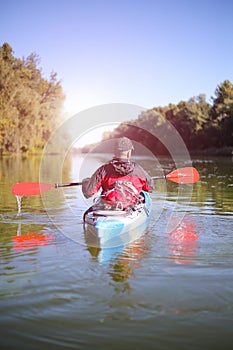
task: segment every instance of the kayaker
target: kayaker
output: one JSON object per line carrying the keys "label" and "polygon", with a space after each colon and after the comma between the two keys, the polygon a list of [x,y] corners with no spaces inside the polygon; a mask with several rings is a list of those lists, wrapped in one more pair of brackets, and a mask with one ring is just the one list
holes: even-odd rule
{"label": "kayaker", "polygon": [[134,205],[138,202],[143,201],[142,191],[152,192],[154,188],[152,179],[148,174],[138,163],[131,161],[131,154],[134,148],[131,140],[127,137],[124,137],[116,139],[113,159],[98,168],[91,177],[83,180],[82,185],[82,190],[85,197],[87,198],[91,197],[101,189],[101,194],[100,198],[96,204],[96,206],[106,209],[125,209]]}

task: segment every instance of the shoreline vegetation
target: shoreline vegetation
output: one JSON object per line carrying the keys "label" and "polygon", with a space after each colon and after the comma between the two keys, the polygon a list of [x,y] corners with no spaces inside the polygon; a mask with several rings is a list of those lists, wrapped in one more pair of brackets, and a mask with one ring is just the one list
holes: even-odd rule
{"label": "shoreline vegetation", "polygon": [[[57,80],[57,74],[52,72],[49,80],[44,78],[41,70],[38,66],[40,59],[35,53],[26,58],[21,59],[13,57],[13,50],[7,42],[0,46],[0,157],[12,155],[41,155],[53,131],[65,121],[65,116],[62,111],[65,98],[62,87],[61,82]],[[163,139],[169,136],[168,124],[172,124],[183,140],[191,156],[233,156],[233,85],[229,80],[225,80],[215,89],[215,96],[211,98],[211,103],[207,102],[204,93],[191,98],[187,101],[181,101],[177,104],[172,104],[162,107],[155,107],[142,113],[135,119],[121,124],[113,131],[104,133],[102,141],[118,137],[126,136],[142,144],[156,156],[169,155],[168,151],[161,141],[153,135],[163,135]],[[92,144],[72,151],[78,153],[96,152],[99,148],[98,144]],[[65,131],[57,148],[57,153],[62,152],[64,142],[68,143],[71,138],[69,131]]]}
{"label": "shoreline vegetation", "polygon": [[220,156],[233,157],[233,147],[225,147],[221,148],[211,148],[200,151],[194,151],[190,152],[190,155],[193,156],[209,156],[216,157]]}
{"label": "shoreline vegetation", "polygon": [[[202,150],[194,151],[189,151],[191,158],[200,157],[233,157],[233,147],[225,147],[223,148],[210,148]],[[9,157],[19,157],[17,156],[28,158],[26,157],[36,156],[41,157],[43,154],[43,152],[28,152],[26,153],[4,153],[0,154],[0,158]],[[85,152],[81,149],[72,149],[70,153],[73,154],[77,154],[84,155],[90,153],[96,153],[98,154],[102,152],[94,152],[90,149],[85,147]],[[52,155],[60,155],[60,152],[56,153],[49,154]],[[166,154],[160,154],[157,156],[166,156]],[[101,153],[106,153],[105,151]]]}

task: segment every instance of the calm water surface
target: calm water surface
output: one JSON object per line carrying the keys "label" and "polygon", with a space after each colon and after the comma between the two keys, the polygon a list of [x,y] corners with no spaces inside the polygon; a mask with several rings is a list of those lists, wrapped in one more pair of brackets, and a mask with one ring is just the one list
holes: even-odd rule
{"label": "calm water surface", "polygon": [[[82,226],[82,214],[91,202],[84,200],[78,187],[51,190],[41,196],[22,198],[22,214],[18,217],[16,200],[11,191],[12,184],[23,181],[39,181],[40,157],[23,158],[0,158],[0,246],[1,252],[0,309],[0,344],[2,349],[153,349],[187,350],[192,349],[231,349],[233,342],[233,236],[233,162],[231,158],[194,159],[193,164],[200,172],[201,180],[194,185],[179,185],[159,180],[155,182],[156,189],[152,195],[154,209],[150,224],[145,234],[125,247],[103,250],[91,246]],[[62,180],[66,182],[79,181],[103,161],[101,157],[86,161],[84,169],[78,174],[83,158],[75,155],[65,161],[62,171]],[[163,170],[167,173],[175,168],[167,159],[143,160],[139,160],[152,176]],[[59,181],[55,159],[51,157],[48,178],[55,182]]]}

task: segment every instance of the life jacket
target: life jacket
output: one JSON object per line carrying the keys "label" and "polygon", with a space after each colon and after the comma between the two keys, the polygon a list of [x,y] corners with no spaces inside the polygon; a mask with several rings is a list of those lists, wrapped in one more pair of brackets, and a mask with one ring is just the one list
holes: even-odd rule
{"label": "life jacket", "polygon": [[131,207],[136,203],[139,202],[141,197],[140,194],[133,184],[129,182],[122,180],[117,180],[112,184],[110,189],[101,195],[101,199],[103,203],[108,205],[113,209],[117,209],[122,210]]}

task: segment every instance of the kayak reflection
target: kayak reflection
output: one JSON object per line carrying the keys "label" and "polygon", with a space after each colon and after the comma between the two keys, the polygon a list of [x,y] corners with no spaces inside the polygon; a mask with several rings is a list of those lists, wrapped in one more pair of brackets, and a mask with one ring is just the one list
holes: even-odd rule
{"label": "kayak reflection", "polygon": [[146,237],[142,237],[142,238],[137,240],[137,241],[126,247],[125,248],[122,254],[117,257],[112,265],[111,263],[112,269],[111,273],[110,274],[112,278],[115,282],[123,282],[133,275],[135,269],[140,267],[140,262],[148,253],[149,249],[146,244]]}
{"label": "kayak reflection", "polygon": [[[182,220],[169,234],[169,245],[170,257],[175,263],[180,264],[194,264],[196,258],[198,246],[198,242],[199,234],[196,223],[194,217],[189,217],[185,216]],[[176,226],[175,221],[173,226]]]}
{"label": "kayak reflection", "polygon": [[133,275],[134,269],[140,267],[140,262],[143,257],[145,257],[148,252],[147,241],[147,229],[140,233],[140,237],[134,236],[136,239],[127,244],[109,248],[100,248],[98,237],[90,230],[85,230],[85,238],[87,246],[87,249],[95,260],[102,264],[108,264],[111,268],[110,274],[113,280],[117,282],[123,282]]}

